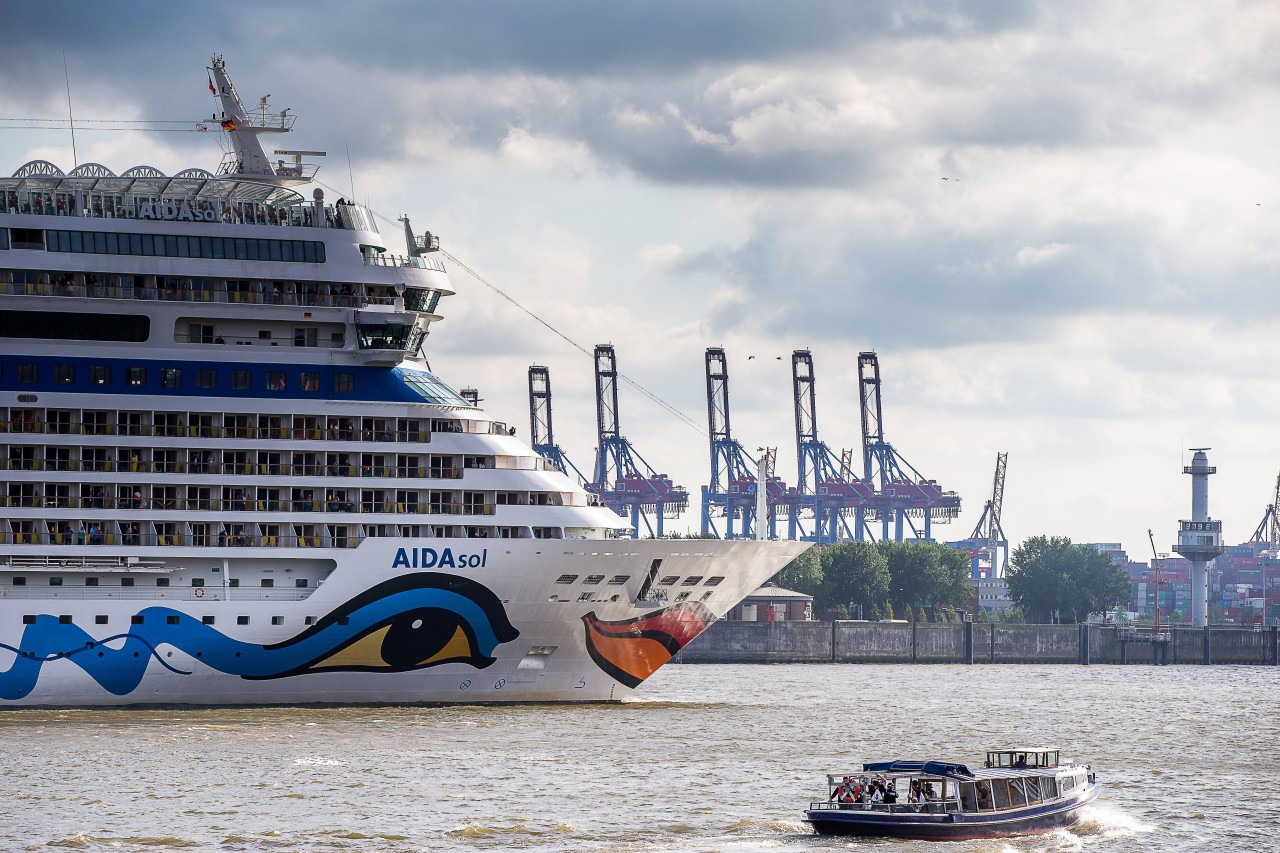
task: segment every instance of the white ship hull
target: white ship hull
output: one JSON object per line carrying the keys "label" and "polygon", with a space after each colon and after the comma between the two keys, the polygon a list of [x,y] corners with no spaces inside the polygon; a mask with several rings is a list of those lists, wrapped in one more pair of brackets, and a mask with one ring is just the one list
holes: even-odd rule
{"label": "white ship hull", "polygon": [[[359,548],[308,556],[335,559],[339,564],[325,582],[301,600],[287,600],[293,589],[264,590],[214,586],[148,591],[148,599],[120,599],[123,589],[64,587],[66,598],[40,588],[41,597],[0,599],[0,707],[345,703],[472,703],[618,701],[709,623],[723,614],[805,546],[794,542],[755,543],[700,540],[518,540],[514,541],[432,540],[367,540]],[[318,623],[385,583],[465,579],[493,593],[487,627],[469,605],[456,608],[463,635],[444,656],[430,639],[416,651],[422,658],[384,660],[388,634],[376,629],[397,617],[388,611],[370,618],[356,610],[347,626],[329,625],[332,636],[298,655],[284,645],[308,630],[307,617]],[[683,632],[665,645],[653,637],[655,624],[623,625],[608,651],[591,642],[588,622],[621,623],[674,612]],[[653,586],[646,601],[634,599],[655,560],[661,560],[660,576],[680,578],[670,587]],[[516,634],[487,647],[483,635],[505,617]],[[256,548],[231,562],[278,559],[281,555]],[[228,641],[242,656],[213,660],[213,646]],[[236,673],[237,662],[251,658],[257,673]],[[448,606],[436,600],[433,618],[449,620]],[[394,567],[417,558],[431,569]],[[174,562],[198,563],[200,555],[174,555]],[[483,566],[457,567],[471,556],[479,556]],[[600,583],[583,585],[592,576],[605,575]],[[609,579],[626,576],[626,583],[609,585]],[[683,590],[697,594],[675,603]],[[706,580],[724,578],[708,589]]]}

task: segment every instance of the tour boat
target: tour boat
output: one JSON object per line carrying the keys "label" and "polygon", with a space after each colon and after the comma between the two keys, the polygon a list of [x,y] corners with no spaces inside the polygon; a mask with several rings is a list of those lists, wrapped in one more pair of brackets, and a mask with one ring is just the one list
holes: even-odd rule
{"label": "tour boat", "polygon": [[[412,702],[451,703],[611,701],[622,698],[807,546],[796,542],[636,539],[623,520],[466,394],[430,370],[426,335],[454,290],[434,235],[414,233],[404,216],[384,233],[376,211],[313,186],[315,151],[277,150],[269,157],[258,138],[292,131],[293,112],[242,104],[220,56],[207,68],[214,113],[197,127],[227,144],[217,172],[80,164],[70,171],[36,160],[0,181],[0,706]],[[457,376],[468,367],[436,360],[435,366]]]}
{"label": "tour boat", "polygon": [[818,834],[930,840],[959,840],[1041,833],[1078,822],[1082,808],[1098,796],[1097,776],[1088,765],[1060,764],[1060,749],[1039,747],[988,751],[984,767],[972,770],[964,764],[935,761],[892,761],[863,764],[860,772],[828,775],[828,799],[810,804],[805,819]]}

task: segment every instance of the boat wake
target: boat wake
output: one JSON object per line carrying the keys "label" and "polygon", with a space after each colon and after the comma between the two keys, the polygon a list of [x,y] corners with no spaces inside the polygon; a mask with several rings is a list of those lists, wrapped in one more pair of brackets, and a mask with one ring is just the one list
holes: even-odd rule
{"label": "boat wake", "polygon": [[1155,831],[1155,826],[1146,824],[1116,807],[1094,803],[1082,809],[1080,820],[1070,828],[1058,829],[1032,840],[1029,846],[1025,847],[1020,844],[1007,843],[1001,848],[1000,853],[1016,853],[1023,850],[1031,850],[1037,853],[1071,853],[1088,849],[1098,843],[1133,837]]}

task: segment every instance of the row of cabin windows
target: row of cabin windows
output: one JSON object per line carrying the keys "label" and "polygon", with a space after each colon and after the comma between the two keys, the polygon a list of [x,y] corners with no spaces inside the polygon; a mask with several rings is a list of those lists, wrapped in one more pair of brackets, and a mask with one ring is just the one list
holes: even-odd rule
{"label": "row of cabin windows", "polygon": [[[562,574],[556,579],[557,584],[567,585],[577,582],[579,575],[575,574]],[[696,586],[704,581],[703,576],[688,576],[681,582],[681,586],[689,587]],[[604,581],[605,575],[588,575],[583,580],[583,585],[597,585]],[[617,575],[610,578],[608,582],[611,585],[623,585],[630,580],[630,575]],[[658,584],[665,586],[674,586],[679,580],[679,576],[664,576]],[[724,580],[724,576],[713,576],[706,579],[706,586],[712,587],[717,586]]]}
{"label": "row of cabin windows", "polygon": [[[171,579],[167,577],[155,577],[155,587],[171,587]],[[48,581],[48,586],[64,586],[64,578],[60,576],[49,576]],[[96,577],[85,577],[83,585],[87,587],[96,587],[100,585],[100,579]],[[11,586],[27,586],[27,578],[24,576],[13,576]],[[128,576],[120,577],[120,586],[125,587],[135,586],[135,578]],[[261,588],[274,588],[274,578],[260,578],[260,584]],[[295,578],[295,588],[306,588],[310,585],[308,578]],[[201,578],[193,578],[190,583],[190,587],[205,587],[205,580]],[[227,584],[231,587],[236,588],[240,586],[240,578],[231,578]]]}
{"label": "row of cabin windows", "polygon": [[[235,238],[227,237],[116,233],[110,232],[47,230],[45,234],[46,250],[52,252],[77,253],[263,261],[326,263],[325,243],[314,241]],[[33,243],[38,241],[38,233],[20,229],[15,242]]]}
{"label": "row of cabin windows", "polygon": [[[165,624],[174,625],[181,624],[184,617],[178,614],[170,614],[165,616]],[[94,616],[94,625],[106,625],[110,623],[109,616],[100,614]],[[146,624],[143,614],[135,614],[130,617],[130,624],[135,625]],[[36,614],[24,614],[22,618],[22,624],[27,625],[35,624],[37,619]],[[236,620],[236,625],[251,625],[251,617],[247,615],[237,615]],[[215,615],[202,615],[200,622],[206,625],[215,625]],[[72,615],[59,615],[58,620],[60,624],[75,624]],[[284,616],[271,616],[270,621],[271,625],[278,626],[284,625],[285,621]],[[317,616],[306,616],[303,621],[306,626],[314,625],[317,620]],[[340,617],[337,622],[340,626],[349,624],[349,617]],[[195,617],[185,617],[189,620]],[[201,656],[197,651],[196,657]]]}
{"label": "row of cabin windows", "polygon": [[[204,390],[213,390],[219,387],[219,370],[211,368],[199,368],[186,371],[187,377],[194,377],[194,388]],[[223,379],[231,390],[252,390],[252,372],[248,370],[232,370]],[[321,389],[321,373],[313,371],[301,371],[296,378],[296,387],[305,393],[318,393]],[[168,389],[183,389],[184,369],[175,367],[160,368],[161,387]],[[290,383],[286,371],[266,371],[264,385],[266,391],[283,392],[289,389]],[[106,386],[111,384],[112,368],[106,365],[91,365],[88,369],[88,384],[92,386]],[[123,370],[124,384],[129,387],[141,387],[147,384],[147,367],[130,365]],[[18,384],[39,384],[39,365],[34,363],[18,363],[16,371]],[[354,375],[350,373],[334,373],[331,378],[331,392],[336,393],[350,393],[355,391]],[[75,384],[75,364],[54,364],[53,380],[55,384]],[[3,377],[3,365],[0,363],[0,381]]]}

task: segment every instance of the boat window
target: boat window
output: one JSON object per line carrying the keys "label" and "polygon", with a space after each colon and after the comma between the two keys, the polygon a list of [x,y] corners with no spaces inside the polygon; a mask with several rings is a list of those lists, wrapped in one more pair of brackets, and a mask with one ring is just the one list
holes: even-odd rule
{"label": "boat window", "polygon": [[1046,800],[1056,798],[1058,794],[1056,778],[1048,777],[1041,777],[1039,781],[1043,799]]}
{"label": "boat window", "polygon": [[984,811],[991,811],[994,807],[993,803],[992,786],[989,781],[979,781],[976,785],[977,809]]}
{"label": "boat window", "polygon": [[610,578],[609,583],[611,585],[624,585],[629,581],[630,577],[629,575],[617,575]]}
{"label": "boat window", "polygon": [[578,576],[575,574],[562,574],[557,578],[556,583],[559,584],[572,584],[577,580]]}
{"label": "boat window", "polygon": [[1041,795],[1038,778],[1027,778],[1023,780],[1026,791],[1027,799],[1029,803],[1037,802],[1041,801]]}
{"label": "boat window", "polygon": [[1002,779],[993,779],[991,783],[993,798],[992,796],[993,804],[995,809],[1004,809],[1008,808],[1010,804],[1008,787],[1006,781]]}
{"label": "boat window", "polygon": [[960,783],[960,798],[962,810],[967,812],[977,811],[977,802],[976,783],[968,782]]}
{"label": "boat window", "polygon": [[1011,805],[1016,807],[1026,805],[1028,801],[1023,779],[1009,779],[1010,800]]}

